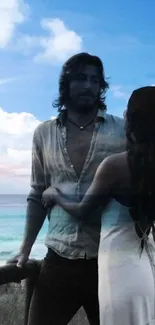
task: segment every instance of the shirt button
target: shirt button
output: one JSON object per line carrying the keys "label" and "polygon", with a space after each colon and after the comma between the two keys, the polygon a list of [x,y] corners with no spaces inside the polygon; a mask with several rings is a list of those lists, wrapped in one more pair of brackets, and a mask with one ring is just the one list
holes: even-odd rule
{"label": "shirt button", "polygon": [[73,165],[71,165],[71,168],[73,168]]}

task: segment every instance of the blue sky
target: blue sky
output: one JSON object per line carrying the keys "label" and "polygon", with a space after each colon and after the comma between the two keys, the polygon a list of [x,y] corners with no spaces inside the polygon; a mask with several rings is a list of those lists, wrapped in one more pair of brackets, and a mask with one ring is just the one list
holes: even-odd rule
{"label": "blue sky", "polygon": [[[108,111],[120,116],[126,104],[126,100],[133,89],[142,85],[154,83],[155,77],[155,42],[154,38],[155,26],[154,11],[155,13],[155,5],[154,1],[130,1],[120,0],[98,1],[95,5],[95,1],[80,1],[74,2],[69,0],[65,1],[61,0],[54,1],[48,0],[32,0],[27,2],[29,6],[29,15],[27,20],[16,27],[16,36],[14,40],[16,42],[20,34],[32,36],[37,36],[49,35],[46,31],[41,28],[40,21],[45,18],[53,19],[58,18],[64,22],[67,29],[75,31],[82,39],[82,43],[80,51],[86,51],[98,55],[103,60],[106,76],[111,78],[109,80],[112,87],[112,91],[108,90],[107,97]],[[9,112],[19,112],[24,111],[34,113],[39,119],[44,120],[57,113],[52,107],[52,102],[57,94],[59,73],[63,60],[54,65],[55,62],[33,63],[33,54],[37,52],[37,48],[28,55],[24,55],[22,51],[11,50],[6,47],[0,50],[0,78],[13,78],[18,79],[2,86],[0,104],[4,108]]]}
{"label": "blue sky", "polygon": [[[15,147],[16,140],[26,134],[31,124],[31,132],[38,123],[56,115],[56,111],[52,106],[52,101],[57,97],[59,73],[62,65],[67,58],[77,52],[85,51],[98,56],[102,59],[104,65],[106,78],[109,78],[110,88],[107,93],[107,102],[108,112],[122,117],[129,96],[134,89],[141,86],[155,84],[155,41],[154,37],[155,27],[155,2],[151,0],[146,1],[142,0],[133,1],[121,0],[98,1],[78,0],[77,2],[60,0],[55,1],[47,0],[1,0],[0,9],[1,26],[0,37],[0,135],[1,142],[0,155],[3,162],[3,167],[12,168],[8,162],[10,158],[8,148],[15,150],[20,149]],[[30,150],[31,138],[22,150]],[[13,135],[17,139],[13,142],[9,142]],[[17,133],[14,126],[17,121]]]}

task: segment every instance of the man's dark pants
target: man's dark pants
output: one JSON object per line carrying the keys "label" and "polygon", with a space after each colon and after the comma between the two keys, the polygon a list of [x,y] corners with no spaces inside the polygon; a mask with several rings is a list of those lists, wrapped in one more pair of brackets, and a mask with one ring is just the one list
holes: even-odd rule
{"label": "man's dark pants", "polygon": [[88,317],[90,325],[99,325],[99,316],[98,293],[98,270],[97,259],[86,259],[70,260],[59,256],[51,250],[49,249],[45,259],[36,285],[34,291],[30,307],[28,325],[67,325],[82,305]]}

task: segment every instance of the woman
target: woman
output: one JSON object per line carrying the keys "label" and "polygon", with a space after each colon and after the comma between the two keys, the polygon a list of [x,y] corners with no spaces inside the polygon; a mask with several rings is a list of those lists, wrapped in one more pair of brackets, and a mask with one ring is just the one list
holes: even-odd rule
{"label": "woman", "polygon": [[[61,206],[68,212],[78,218],[85,218],[89,215],[89,211],[102,204],[104,210],[111,199],[115,200],[123,209],[114,219],[110,219],[110,215],[105,213],[102,222],[101,235],[99,251],[99,289],[100,321],[101,325],[148,325],[155,324],[155,265],[154,252],[155,230],[154,224],[155,218],[155,87],[144,87],[134,91],[129,100],[126,115],[126,134],[128,142],[128,149],[123,153],[112,155],[105,159],[98,168],[92,184],[80,203],[69,202],[65,199],[59,190],[50,188],[45,191],[43,195],[43,199],[46,204],[52,202]],[[125,211],[129,211],[128,215]]]}

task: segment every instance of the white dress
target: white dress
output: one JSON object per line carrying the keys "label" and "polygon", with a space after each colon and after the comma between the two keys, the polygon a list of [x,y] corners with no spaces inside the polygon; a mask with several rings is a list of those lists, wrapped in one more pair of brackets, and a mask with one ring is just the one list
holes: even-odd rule
{"label": "white dress", "polygon": [[110,208],[108,208],[102,219],[101,236],[99,250],[99,256],[98,260],[99,268],[99,294],[100,316],[100,325],[155,325],[155,267],[154,263],[155,257],[152,235],[150,235],[146,247],[140,257],[140,240],[135,231],[134,225],[127,208],[119,204],[117,201],[113,200],[110,204]]}

